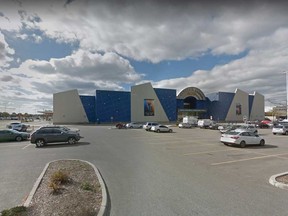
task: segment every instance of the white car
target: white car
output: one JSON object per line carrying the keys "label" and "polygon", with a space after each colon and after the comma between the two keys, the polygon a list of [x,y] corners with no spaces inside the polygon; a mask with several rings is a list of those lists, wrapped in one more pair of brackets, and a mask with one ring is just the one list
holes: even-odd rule
{"label": "white car", "polygon": [[178,127],[181,128],[192,128],[192,125],[188,123],[179,123]]}
{"label": "white car", "polygon": [[243,148],[248,144],[258,144],[262,146],[265,145],[265,140],[260,136],[254,133],[246,131],[242,132],[232,131],[230,131],[221,135],[220,141],[226,145],[231,144],[240,145],[241,148]]}
{"label": "white car", "polygon": [[170,133],[174,131],[169,127],[164,125],[158,125],[156,126],[152,126],[150,130],[158,133],[163,132],[169,132]]}
{"label": "white car", "polygon": [[258,131],[255,125],[249,124],[245,125],[242,125],[239,127],[235,129],[235,131],[240,132],[245,132],[243,131],[250,132],[256,134],[258,133]]}
{"label": "white car", "polygon": [[275,136],[277,134],[281,134],[285,135],[288,134],[288,125],[284,125],[278,124],[280,125],[275,125],[272,130],[272,132]]}
{"label": "white car", "polygon": [[143,129],[147,130],[145,131],[150,131],[150,130],[152,126],[156,126],[160,124],[159,123],[151,122],[147,122],[147,123],[143,125]]}
{"label": "white car", "polygon": [[126,124],[126,128],[143,128],[143,124],[142,123],[134,122],[130,122],[132,123],[128,123]]}
{"label": "white car", "polygon": [[28,127],[30,127],[30,125],[28,125],[18,122],[13,122],[6,126],[6,128],[11,129],[22,132],[26,132]]}

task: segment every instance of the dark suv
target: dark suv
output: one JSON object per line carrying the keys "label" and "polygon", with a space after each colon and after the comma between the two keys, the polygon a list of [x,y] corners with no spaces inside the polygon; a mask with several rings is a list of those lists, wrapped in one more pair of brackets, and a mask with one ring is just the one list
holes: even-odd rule
{"label": "dark suv", "polygon": [[37,130],[31,134],[30,141],[31,143],[36,144],[36,147],[41,147],[48,143],[63,142],[67,142],[70,144],[74,144],[82,138],[78,132],[67,130],[69,131],[66,131],[58,127],[44,127]]}

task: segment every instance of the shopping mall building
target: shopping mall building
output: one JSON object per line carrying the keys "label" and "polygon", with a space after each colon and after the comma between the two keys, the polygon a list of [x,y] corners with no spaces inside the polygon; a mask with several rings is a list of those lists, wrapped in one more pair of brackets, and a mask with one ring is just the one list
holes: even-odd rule
{"label": "shopping mall building", "polygon": [[180,120],[184,116],[196,116],[203,119],[208,118],[216,121],[237,122],[243,122],[243,119],[252,121],[264,119],[264,96],[256,92],[249,94],[237,88],[234,93],[228,92],[221,92],[205,94],[199,89],[195,87],[189,87],[184,89],[177,96],[176,89],[153,88],[150,82],[130,87],[132,91],[118,91],[96,90],[96,94],[89,96],[79,95],[77,90],[71,90],[53,94],[53,122],[57,124],[86,123],[99,123],[128,122],[145,122],[149,121],[158,122],[175,122]]}

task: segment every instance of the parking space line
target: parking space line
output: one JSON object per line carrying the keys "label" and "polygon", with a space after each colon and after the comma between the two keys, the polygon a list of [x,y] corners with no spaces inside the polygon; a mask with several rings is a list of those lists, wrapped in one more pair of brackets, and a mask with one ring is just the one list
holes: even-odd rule
{"label": "parking space line", "polygon": [[264,158],[275,157],[283,159],[288,159],[288,158],[284,158],[280,157],[277,156],[288,155],[288,153],[283,153],[285,154],[277,154],[271,155],[267,155],[256,157],[243,159],[228,161],[216,163],[213,163],[210,165],[214,166],[218,165],[227,164],[239,162],[253,160],[262,159]]}
{"label": "parking space line", "polygon": [[21,149],[23,149],[27,148],[29,146],[33,144],[27,144],[26,146]]}
{"label": "parking space line", "polygon": [[213,153],[227,151],[239,151],[239,149],[226,149],[222,150],[210,151],[196,152],[184,154],[184,156],[194,155],[205,154]]}

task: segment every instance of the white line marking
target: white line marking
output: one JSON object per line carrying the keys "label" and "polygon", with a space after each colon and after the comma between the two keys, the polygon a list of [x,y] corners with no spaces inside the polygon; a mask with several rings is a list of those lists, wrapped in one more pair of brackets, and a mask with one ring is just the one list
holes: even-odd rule
{"label": "white line marking", "polygon": [[288,153],[285,153],[283,154],[268,155],[256,157],[244,159],[235,160],[231,161],[221,162],[217,163],[213,163],[211,164],[212,166],[226,164],[238,162],[253,160],[265,158],[272,157],[274,157],[281,158],[277,156],[286,155],[288,155]]}
{"label": "white line marking", "polygon": [[237,149],[224,149],[226,150],[222,150],[210,151],[206,151],[200,152],[190,153],[184,154],[184,156],[191,155],[205,154],[210,153],[220,152],[227,151],[240,151]]}
{"label": "white line marking", "polygon": [[29,144],[27,145],[21,149],[24,149],[33,144]]}

